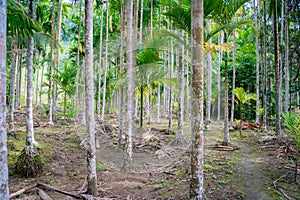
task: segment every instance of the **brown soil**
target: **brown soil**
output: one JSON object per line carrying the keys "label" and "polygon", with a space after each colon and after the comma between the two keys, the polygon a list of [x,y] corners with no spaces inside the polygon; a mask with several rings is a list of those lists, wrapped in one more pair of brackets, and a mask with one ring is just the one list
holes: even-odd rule
{"label": "brown soil", "polygon": [[[144,146],[139,147],[138,141],[148,132],[150,127],[165,128],[162,124],[153,124],[145,129],[135,129],[135,140],[133,159],[134,163],[132,172],[126,172],[122,170],[123,160],[123,149],[116,146],[117,131],[115,127],[116,119],[112,118],[105,127],[98,125],[96,134],[98,146],[97,151],[97,168],[99,196],[120,200],[159,199],[189,199],[189,162],[188,145],[180,146],[171,145],[174,136],[159,132],[151,132],[155,135]],[[247,133],[246,138],[239,138],[239,133],[232,133],[233,144],[240,147],[240,151],[228,152],[216,151],[211,147],[221,142],[222,134],[220,123],[213,123],[210,130],[206,132],[205,171],[205,199],[274,199],[279,198],[272,186],[272,181],[282,175],[283,171],[277,171],[279,160],[274,159],[271,150],[258,151],[257,135]],[[39,148],[43,156],[44,166],[44,171],[37,179],[26,179],[13,176],[13,169],[16,158],[23,147],[25,127],[23,115],[17,112],[16,117],[17,124],[16,128],[19,139],[9,139],[8,144],[9,148],[10,180],[10,192],[13,193],[38,180],[66,191],[74,191],[79,189],[86,180],[86,153],[84,147],[85,132],[83,126],[71,122],[60,120],[51,127],[47,126],[46,116],[40,115],[36,121],[35,133],[36,139],[40,144]],[[18,199],[39,199],[38,192],[34,189],[18,197]],[[73,199],[52,191],[45,191],[54,199]],[[189,130],[185,130],[188,139]],[[291,194],[295,197],[298,194]]]}

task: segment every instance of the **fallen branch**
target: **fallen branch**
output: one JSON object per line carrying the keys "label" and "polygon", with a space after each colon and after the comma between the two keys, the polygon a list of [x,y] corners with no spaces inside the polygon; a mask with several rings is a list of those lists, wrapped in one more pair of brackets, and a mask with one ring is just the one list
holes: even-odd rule
{"label": "fallen branch", "polygon": [[50,190],[55,191],[62,194],[73,197],[79,199],[83,198],[82,197],[80,194],[76,194],[74,193],[61,190],[47,184],[41,183],[42,182],[37,182],[37,187],[42,188],[46,190]]}
{"label": "fallen branch", "polygon": [[35,184],[32,184],[16,192],[11,194],[9,197],[10,199],[20,195],[36,187],[37,185],[37,183],[33,183]]}
{"label": "fallen branch", "polygon": [[44,190],[40,189],[39,188],[38,193],[39,195],[41,200],[53,200]]}
{"label": "fallen branch", "polygon": [[268,145],[264,146],[260,146],[259,148],[261,149],[272,148],[276,148],[278,146],[276,145]]}
{"label": "fallen branch", "polygon": [[291,197],[290,197],[284,192],[283,188],[275,184],[280,180],[280,179],[285,177],[291,172],[286,173],[288,174],[283,175],[273,182],[274,188],[282,194],[286,199],[291,200],[295,200],[295,198]]}
{"label": "fallen branch", "polygon": [[240,149],[238,147],[230,146],[218,145],[212,148],[215,150],[222,151],[234,151]]}

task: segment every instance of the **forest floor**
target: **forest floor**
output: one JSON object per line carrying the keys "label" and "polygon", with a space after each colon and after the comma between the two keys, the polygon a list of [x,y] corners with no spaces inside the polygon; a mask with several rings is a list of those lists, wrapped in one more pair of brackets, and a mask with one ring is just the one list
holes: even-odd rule
{"label": "forest floor", "polygon": [[[146,124],[144,128],[134,128],[134,139],[133,168],[131,172],[122,171],[123,161],[123,149],[117,146],[117,136],[116,115],[106,115],[107,124],[96,124],[96,130],[98,190],[100,197],[108,199],[126,200],[153,199],[189,199],[189,144],[190,132],[188,128],[184,130],[188,143],[184,145],[174,145],[174,135],[166,133],[167,123]],[[292,166],[292,160],[277,156],[281,146],[275,143],[269,144],[257,142],[264,135],[273,133],[264,133],[251,130],[244,130],[241,138],[238,131],[231,132],[231,144],[238,149],[234,151],[220,151],[214,148],[223,141],[222,122],[213,122],[205,133],[205,159],[204,163],[205,199],[261,199],[265,200],[272,199],[286,199],[273,187],[273,181],[288,196],[295,199],[300,199],[300,182],[292,182],[292,174],[288,167]],[[83,126],[67,120],[60,119],[52,127],[48,126],[45,114],[35,114],[34,119],[35,140],[39,143],[38,148],[44,163],[44,172],[37,178],[18,178],[14,173],[14,167],[17,157],[24,147],[25,133],[25,110],[17,110],[15,117],[17,138],[9,138],[8,143],[9,152],[10,190],[11,194],[37,181],[47,184],[65,191],[78,191],[84,185],[87,173],[85,144],[86,134]],[[38,188],[34,188],[16,197],[16,199],[41,199],[38,193]],[[71,199],[73,198],[53,191],[45,191],[53,199]]]}

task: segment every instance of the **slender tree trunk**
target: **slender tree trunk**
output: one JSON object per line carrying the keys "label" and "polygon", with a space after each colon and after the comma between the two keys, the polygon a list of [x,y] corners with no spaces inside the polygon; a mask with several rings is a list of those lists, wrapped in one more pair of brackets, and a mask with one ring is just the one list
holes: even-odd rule
{"label": "slender tree trunk", "polygon": [[102,67],[102,52],[103,34],[103,6],[101,6],[100,21],[100,26],[99,47],[99,59],[98,76],[98,96],[97,107],[97,111],[98,117],[97,115],[98,120],[101,120],[101,87],[101,82],[102,73],[101,75]]}
{"label": "slender tree trunk", "polygon": [[0,47],[1,45],[0,52],[0,107],[0,189],[1,187],[0,194],[0,199],[7,200],[9,199],[8,175],[7,144],[7,140],[6,117],[6,31],[7,25],[6,4],[6,0],[0,0]]}
{"label": "slender tree trunk", "polygon": [[[224,56],[225,60],[225,81],[224,86],[225,84],[225,89],[224,94],[225,92],[224,103],[224,138],[223,145],[229,145],[230,141],[229,133],[228,120],[228,111],[229,113],[228,106],[228,83],[229,85],[228,76],[228,54],[226,51]],[[224,43],[227,43],[227,34],[228,33],[224,32]]]}
{"label": "slender tree trunk", "polygon": [[133,35],[134,33],[132,25],[134,21],[132,15],[133,17],[133,0],[128,0],[127,15],[127,42],[126,48],[127,46],[126,53],[126,64],[127,68],[126,75],[127,97],[127,113],[126,117],[127,125],[127,129],[125,139],[125,144],[124,165],[124,169],[127,170],[132,168],[132,141],[133,121],[134,99],[135,77],[135,63],[133,63],[133,41],[134,37]]}
{"label": "slender tree trunk", "polygon": [[233,34],[233,41],[234,45],[233,50],[233,73],[232,88],[231,105],[231,109],[230,122],[230,126],[233,127],[234,123],[234,106],[235,96],[234,91],[235,87],[236,75],[236,32],[234,29]]}
{"label": "slender tree trunk", "polygon": [[143,88],[143,82],[142,80],[142,85],[140,91],[140,127],[143,127],[143,91],[144,93]]}
{"label": "slender tree trunk", "polygon": [[192,138],[191,161],[190,191],[190,200],[200,200],[204,199],[204,176],[203,172],[204,152],[204,145],[203,122],[203,103],[204,99],[203,94],[203,84],[204,86],[203,73],[204,46],[203,29],[203,0],[192,0],[192,26],[191,24],[192,32],[192,91],[192,120],[191,124],[192,128]]}
{"label": "slender tree trunk", "polygon": [[265,1],[263,2],[264,8],[263,12],[264,24],[263,42],[263,116],[262,131],[265,132],[267,131],[267,60],[266,55],[267,57],[266,44],[267,24],[266,19],[266,3]]}
{"label": "slender tree trunk", "polygon": [[20,45],[20,48],[21,50],[18,57],[19,64],[18,65],[17,75],[16,88],[16,107],[19,108],[21,107],[20,102],[21,95],[21,91],[22,75],[22,66],[23,58],[22,49],[22,45]]}
{"label": "slender tree trunk", "polygon": [[107,0],[106,3],[106,40],[105,57],[105,64],[103,73],[104,77],[103,83],[103,92],[102,97],[103,95],[102,102],[102,109],[101,122],[104,122],[105,115],[104,117],[105,112],[106,96],[106,75],[109,63],[108,62],[108,43],[109,25],[109,1]]}
{"label": "slender tree trunk", "polygon": [[[176,135],[176,142],[180,144],[180,143],[184,142],[183,128],[184,112],[184,63],[183,65],[184,59],[184,46],[182,45],[180,45],[178,49],[178,67],[177,69],[178,73],[177,77],[178,75],[178,131]],[[179,34],[182,39],[183,39],[183,31],[181,30],[179,30]]]}
{"label": "slender tree trunk", "polygon": [[[79,120],[79,108],[80,110],[79,104],[80,100],[79,89],[79,84],[81,68],[80,60],[81,46],[81,42],[80,35],[81,31],[82,9],[82,0],[79,0],[79,17],[78,28],[77,45],[77,52],[76,61],[78,69],[77,68],[77,73],[75,83],[76,81],[75,96],[75,120]],[[82,112],[84,116],[84,114],[86,112]]]}
{"label": "slender tree trunk", "polygon": [[[34,57],[33,53],[34,47],[34,41],[33,37],[29,37],[28,39],[27,54],[27,87],[26,116],[26,148],[30,149],[30,150],[34,148],[33,145],[35,143],[33,125],[33,105],[32,107],[33,102],[32,98],[33,92],[32,93],[33,88],[32,84],[33,82],[32,77],[33,79],[33,61]],[[34,19],[34,1],[30,0],[28,5],[29,11],[29,16]]]}
{"label": "slender tree trunk", "polygon": [[[125,27],[125,11],[126,7],[124,2],[121,7],[121,12],[120,10],[121,16],[121,28],[120,32],[121,36],[120,59],[120,76],[122,76],[124,72],[124,52],[125,34],[124,35]],[[119,148],[122,144],[123,124],[123,109],[124,91],[122,86],[119,91],[119,95],[118,120],[118,142]]]}
{"label": "slender tree trunk", "polygon": [[87,129],[89,137],[88,139],[87,162],[88,160],[88,175],[87,179],[88,183],[87,189],[87,193],[97,197],[97,185],[96,162],[96,158],[95,135],[94,109],[95,105],[94,98],[94,91],[93,54],[93,0],[85,0],[85,92],[85,100],[87,117]]}
{"label": "slender tree trunk", "polygon": [[219,51],[218,52],[218,77],[217,82],[218,82],[217,86],[218,88],[218,92],[217,109],[218,107],[217,112],[217,119],[219,122],[220,118],[221,114],[220,115],[221,111],[220,113],[221,107],[221,71],[222,55],[222,51],[220,46],[223,42],[223,33],[222,31],[218,38]]}
{"label": "slender tree trunk", "polygon": [[53,123],[53,68],[55,63],[54,62],[55,55],[54,54],[55,50],[54,50],[55,32],[55,1],[53,1],[52,4],[52,15],[51,13],[52,18],[51,33],[50,50],[50,60],[49,85],[49,95],[48,93],[49,99],[48,105],[49,107],[49,124],[52,125]]}
{"label": "slender tree trunk", "polygon": [[[14,37],[12,40],[12,50],[10,75],[10,98],[8,116],[8,118],[9,130],[10,128],[12,132],[14,130],[14,112],[15,104],[14,106],[15,100],[15,83],[16,65],[16,40]],[[14,133],[10,133],[12,134]]]}
{"label": "slender tree trunk", "polygon": [[[189,65],[187,61],[186,63],[185,71],[186,75],[186,85],[185,83],[186,87],[186,104],[184,105],[187,105],[185,110],[186,112],[186,120],[188,119],[190,115],[188,114],[192,112],[190,110],[191,105],[190,96],[190,90],[189,73]],[[188,47],[186,51],[186,56],[189,57],[189,52]],[[187,33],[186,38],[187,44],[189,41],[189,36]]]}
{"label": "slender tree trunk", "polygon": [[280,103],[281,105],[281,97],[280,99],[281,94],[280,75],[280,71],[278,51],[278,35],[277,16],[277,1],[274,0],[274,5],[275,3],[274,10],[274,20],[273,24],[274,28],[274,51],[275,75],[275,80],[276,96],[275,101],[276,99],[276,135],[280,136],[282,135],[281,128],[281,115],[280,117],[281,108]]}
{"label": "slender tree trunk", "polygon": [[[43,65],[45,65],[43,62],[41,76],[40,82],[40,86],[38,87],[40,87],[39,98],[39,104],[42,105],[42,97],[43,85],[44,71],[45,66]],[[45,61],[46,54],[44,54],[43,59]]]}
{"label": "slender tree trunk", "polygon": [[[207,54],[207,67],[206,84],[206,89],[207,87],[206,96],[206,123],[205,125],[207,130],[208,128],[208,124],[210,123],[211,119],[211,102],[212,84],[212,52],[210,49]],[[207,20],[206,23],[206,31],[208,35],[210,32],[210,20]],[[208,41],[208,43],[210,47],[212,46],[212,42],[210,38]]]}
{"label": "slender tree trunk", "polygon": [[150,37],[152,40],[153,32],[153,0],[150,0]]}
{"label": "slender tree trunk", "polygon": [[[36,88],[35,92],[36,90],[35,99],[36,97],[35,101],[36,105],[38,104],[38,100],[39,94],[38,96],[39,90],[39,76],[40,72],[39,70],[39,66],[36,68]],[[38,65],[40,65],[40,51],[38,51],[38,62],[37,60]]]}
{"label": "slender tree trunk", "polygon": [[[63,0],[59,0],[58,5],[58,12],[57,14],[58,16],[56,30],[56,42],[55,47],[54,65],[54,70],[55,68],[54,74],[58,73],[56,71],[58,68],[60,48],[60,41],[62,17],[62,6]],[[57,95],[57,84],[55,80],[53,83],[53,118],[57,117],[56,116]]]}
{"label": "slender tree trunk", "polygon": [[[260,78],[259,73],[260,69],[259,64],[259,48],[258,37],[256,34],[255,38],[256,50],[256,113],[255,124],[259,124],[260,118],[259,114],[260,102],[259,96],[260,92]],[[255,26],[259,29],[260,26],[258,20],[257,21],[258,16],[259,6],[259,2],[255,0],[254,1],[254,20]]]}
{"label": "slender tree trunk", "polygon": [[[169,110],[169,116],[168,131],[171,132],[173,131],[172,124],[173,115],[172,117],[173,111],[173,104],[172,91],[172,87],[170,84],[169,89],[169,104],[168,102]],[[168,56],[169,54],[169,71],[170,69],[169,78],[171,79],[173,75],[174,57],[174,46],[173,41],[170,41],[170,50]],[[170,32],[172,32],[173,28],[171,19],[170,21]]]}
{"label": "slender tree trunk", "polygon": [[140,16],[140,17],[139,21],[140,19],[140,28],[139,32],[140,36],[139,35],[140,45],[142,45],[143,41],[143,14],[144,4],[144,0],[141,0]]}
{"label": "slender tree trunk", "polygon": [[287,115],[288,113],[290,99],[289,86],[289,50],[289,28],[288,11],[288,1],[285,1],[284,6],[285,4],[285,17],[284,15],[285,21],[285,64],[284,68],[285,74],[285,100],[284,111]]}

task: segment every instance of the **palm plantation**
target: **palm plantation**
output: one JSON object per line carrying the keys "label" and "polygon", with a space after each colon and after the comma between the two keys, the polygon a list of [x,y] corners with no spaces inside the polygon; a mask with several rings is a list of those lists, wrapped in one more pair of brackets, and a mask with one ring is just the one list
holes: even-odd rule
{"label": "palm plantation", "polygon": [[21,194],[32,198],[51,199],[63,199],[67,198],[90,199],[97,197],[101,199],[290,199],[299,197],[299,139],[300,93],[299,14],[300,5],[298,1],[218,0],[214,1],[178,0],[174,1],[160,0],[109,0],[104,1],[78,0],[0,1],[1,81],[1,119],[0,146],[1,152],[0,199],[19,198]]}

